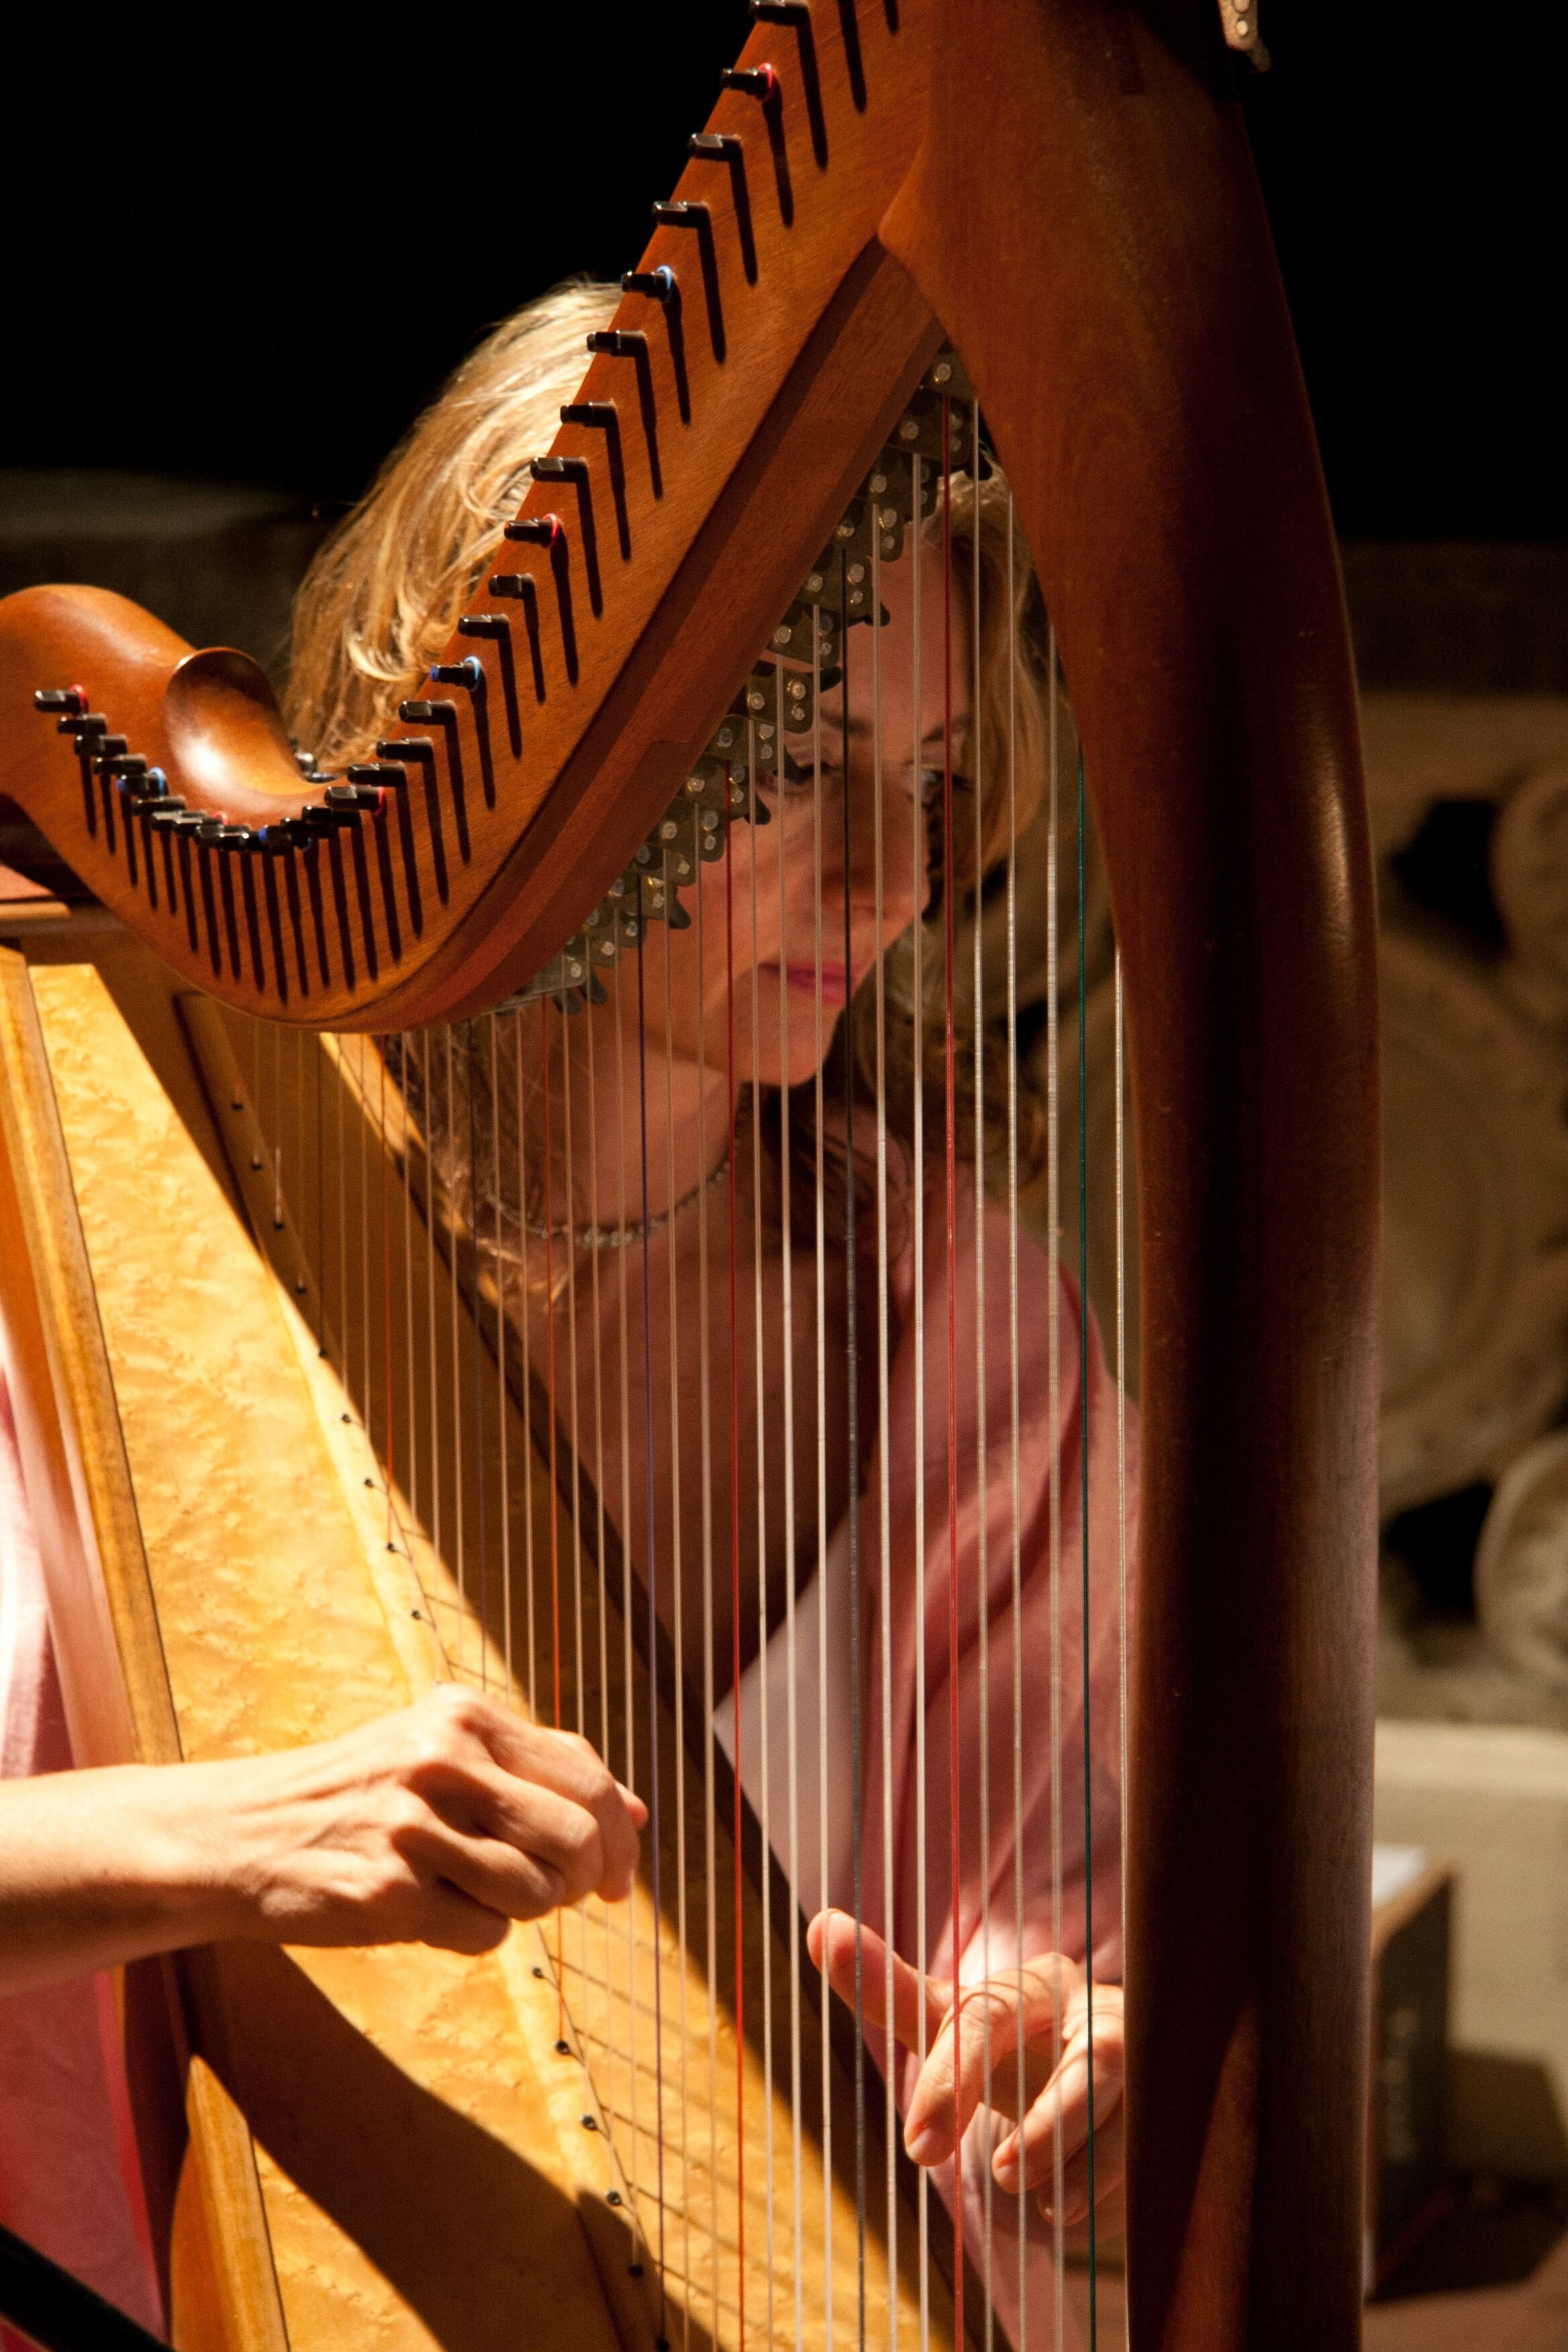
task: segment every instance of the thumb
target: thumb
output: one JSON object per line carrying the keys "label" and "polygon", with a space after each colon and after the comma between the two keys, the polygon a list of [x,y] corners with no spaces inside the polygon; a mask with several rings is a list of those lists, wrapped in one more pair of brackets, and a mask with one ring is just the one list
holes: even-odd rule
{"label": "thumb", "polygon": [[[891,1964],[891,2030],[896,2041],[910,2050],[920,2050],[922,2008],[924,2014],[924,2046],[929,2050],[947,2014],[952,1996],[951,1984],[921,1976],[872,1928],[859,1928],[861,2011],[866,2025],[886,2032],[889,2026],[888,1974]],[[851,1915],[832,1909],[817,1914],[806,1930],[810,1956],[842,2000],[852,2005],[855,1999],[857,1927]]]}

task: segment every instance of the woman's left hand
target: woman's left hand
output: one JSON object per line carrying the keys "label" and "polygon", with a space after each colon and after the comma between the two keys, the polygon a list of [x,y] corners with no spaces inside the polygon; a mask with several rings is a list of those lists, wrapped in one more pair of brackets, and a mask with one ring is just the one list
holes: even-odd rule
{"label": "woman's left hand", "polygon": [[[948,1980],[924,1978],[896,1954],[892,1955],[892,2034],[907,2049],[920,2049],[923,2011],[925,2057],[904,2118],[909,2156],[924,2167],[947,2161],[982,2102],[1014,2118],[1016,2126],[994,2150],[993,2172],[999,2188],[1016,2195],[1022,2179],[1047,2220],[1056,2216],[1056,2139],[1061,2137],[1061,2225],[1074,2234],[1088,2222],[1090,2207],[1089,2086],[1091,2038],[1094,2122],[1092,2175],[1096,2228],[1118,2233],[1121,2228],[1124,2168],[1123,2004],[1121,1986],[1090,1983],[1083,1968],[1063,1955],[1049,1955],[957,1990]],[[826,1910],[811,1922],[807,1937],[812,1957],[842,2000],[854,2000],[856,1929],[848,1914]],[[861,1937],[861,2010],[867,2025],[887,2031],[887,1946],[874,1930],[863,1928]]]}

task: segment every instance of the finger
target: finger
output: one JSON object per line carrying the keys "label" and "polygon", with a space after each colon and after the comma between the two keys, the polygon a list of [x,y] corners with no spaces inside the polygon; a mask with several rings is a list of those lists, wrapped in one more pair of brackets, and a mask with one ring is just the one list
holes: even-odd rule
{"label": "finger", "polygon": [[[1064,2160],[1087,2146],[1089,2122],[1089,2071],[1088,2040],[1079,2036],[1068,2042],[1050,2080],[1025,2115],[1019,2129],[999,2145],[993,2158],[994,2177],[1005,2190],[1017,2188],[1021,2160],[1025,2186],[1037,2189],[1053,2179],[1058,2137]],[[1123,2055],[1120,2034],[1096,2035],[1094,2049],[1094,2114],[1097,2132],[1121,2106]]]}
{"label": "finger", "polygon": [[451,1781],[427,1782],[422,1793],[446,1828],[469,1841],[486,1842],[549,1867],[558,1877],[557,1902],[575,1903],[599,1887],[611,1874],[598,1822],[594,1812],[544,1787],[521,1780],[486,1762],[472,1765]]}
{"label": "finger", "polygon": [[[922,1978],[895,1951],[891,1957],[892,2032],[905,2048],[920,2049],[923,2006],[926,2047],[930,2047],[940,2030],[952,1993],[947,1983]],[[817,1915],[807,1928],[810,1956],[841,1999],[852,2007],[856,2000],[856,1924],[850,1914],[830,1909]],[[886,2032],[888,2025],[889,1948],[876,1930],[862,1927],[859,1932],[861,2013],[868,2026]]]}
{"label": "finger", "polygon": [[1044,2035],[1048,2052],[1054,2052],[1057,2003],[1054,1979],[1038,1971],[999,1975],[961,1990],[956,2005],[944,2021],[911,2095],[906,2119],[906,2146],[913,2160],[923,2165],[941,2163],[950,2157],[981,2102],[1009,2105],[1016,2099],[1018,2039],[1037,2043]]}
{"label": "finger", "polygon": [[[588,1813],[596,1827],[596,1851],[585,1856],[584,1869],[591,1873],[580,1892],[596,1893],[607,1900],[620,1900],[629,1894],[639,1859],[639,1829],[647,1818],[645,1806],[614,1780],[589,1744],[574,1735],[551,1735],[552,1761],[558,1767],[558,1778],[548,1785],[566,1803]],[[571,1871],[567,1872],[569,1886],[575,1884]]]}
{"label": "finger", "polygon": [[463,1726],[487,1748],[495,1761],[510,1773],[582,1803],[588,1804],[610,1775],[591,1743],[579,1735],[537,1725],[481,1694],[467,1693],[460,1712]]}
{"label": "finger", "polygon": [[[1125,2109],[1120,2105],[1102,2128],[1097,2128],[1093,2143],[1093,2205],[1097,2218],[1120,2206],[1125,2178]],[[1089,2149],[1087,2143],[1063,2165],[1061,2190],[1061,2221],[1068,2230],[1088,2219],[1090,2209]],[[1056,2189],[1053,2178],[1040,2189],[1037,2202],[1045,2217],[1053,2220]]]}
{"label": "finger", "polygon": [[426,1833],[411,1843],[411,1859],[429,1886],[444,1883],[501,1920],[503,1932],[506,1920],[536,1918],[571,1899],[560,1871],[534,1853],[517,1849],[502,1839],[468,1833],[433,1821]]}
{"label": "finger", "polygon": [[617,1780],[615,1786],[634,1824],[639,1832],[647,1825],[649,1818],[649,1810],[647,1805],[633,1790]]}
{"label": "finger", "polygon": [[558,1732],[529,1723],[482,1696],[472,1714],[465,1713],[465,1723],[507,1776],[525,1786],[545,1790],[591,1813],[598,1826],[602,1866],[593,1881],[574,1893],[597,1892],[608,1899],[618,1899],[629,1893],[639,1853],[638,1833],[648,1817],[643,1801],[613,1779],[589,1741],[576,1734]]}
{"label": "finger", "polygon": [[[648,1817],[641,1801],[613,1779],[589,1741],[578,1734],[555,1731],[529,1722],[488,1695],[444,1684],[424,1696],[409,1713],[418,1721],[423,1751],[406,1776],[416,1791],[428,1795],[440,1789],[449,1801],[465,1776],[484,1760],[523,1786],[545,1790],[592,1814],[597,1823],[601,1858],[598,1875],[583,1886],[569,1876],[574,1895],[595,1891],[613,1900],[627,1895],[637,1868],[639,1832]],[[512,1835],[515,1821],[497,1832]]]}
{"label": "finger", "polygon": [[434,1948],[476,1957],[495,1949],[508,1933],[508,1917],[457,1885],[437,1880],[425,1889],[413,1932],[416,1940]]}

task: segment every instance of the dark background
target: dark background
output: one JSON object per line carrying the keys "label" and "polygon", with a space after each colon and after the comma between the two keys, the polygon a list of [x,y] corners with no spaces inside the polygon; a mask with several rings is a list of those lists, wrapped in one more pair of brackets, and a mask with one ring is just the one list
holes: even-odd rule
{"label": "dark background", "polygon": [[[234,12],[176,35],[143,15],[132,32],[61,35],[53,11],[8,30],[3,173],[10,248],[10,355],[0,379],[0,466],[129,467],[264,482],[337,512],[485,327],[569,272],[618,273],[645,242],[649,200],[668,192],[749,22],[742,0],[428,12],[415,43],[363,14]],[[1559,364],[1563,268],[1561,74],[1546,49],[1548,12],[1339,0],[1264,0],[1274,68],[1245,99],[1305,360],[1342,536],[1352,540],[1568,541]]]}

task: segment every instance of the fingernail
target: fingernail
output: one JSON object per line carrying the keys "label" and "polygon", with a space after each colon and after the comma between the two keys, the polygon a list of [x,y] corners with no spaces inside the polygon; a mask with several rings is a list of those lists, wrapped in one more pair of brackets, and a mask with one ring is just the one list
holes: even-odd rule
{"label": "fingernail", "polygon": [[999,2185],[1006,2189],[1015,2190],[1018,2185],[1019,2168],[1016,2152],[997,2152],[994,2159],[994,2175]]}
{"label": "fingernail", "polygon": [[941,2136],[934,2126],[928,2123],[921,2126],[906,2137],[906,2147],[910,2159],[921,2165],[929,2165],[936,2160],[942,2147]]}

